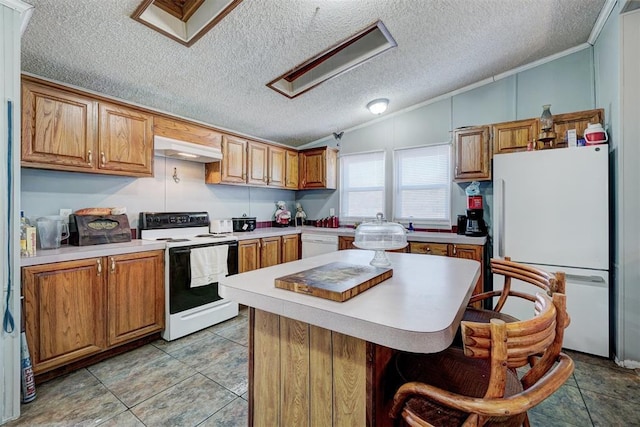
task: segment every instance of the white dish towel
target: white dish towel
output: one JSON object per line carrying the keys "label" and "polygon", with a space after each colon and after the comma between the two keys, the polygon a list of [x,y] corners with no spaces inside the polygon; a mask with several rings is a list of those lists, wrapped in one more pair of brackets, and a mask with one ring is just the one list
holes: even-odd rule
{"label": "white dish towel", "polygon": [[212,246],[192,249],[190,252],[191,288],[203,286],[213,283],[218,282],[220,278],[225,277],[228,273],[227,265],[228,245]]}

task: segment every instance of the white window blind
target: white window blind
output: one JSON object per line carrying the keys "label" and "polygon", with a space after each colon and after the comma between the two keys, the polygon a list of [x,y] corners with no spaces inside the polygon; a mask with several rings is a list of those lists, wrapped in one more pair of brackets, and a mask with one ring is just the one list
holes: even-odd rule
{"label": "white window blind", "polygon": [[384,151],[359,154],[344,155],[340,157],[340,214],[341,220],[352,220],[357,221],[367,218],[374,218],[379,211],[384,213],[385,195]]}
{"label": "white window blind", "polygon": [[394,220],[402,222],[413,221],[420,224],[438,226],[450,226],[450,196],[451,178],[450,173],[451,149],[449,144],[443,144],[417,148],[401,149],[394,152],[395,163],[394,168],[395,173],[394,192]]}

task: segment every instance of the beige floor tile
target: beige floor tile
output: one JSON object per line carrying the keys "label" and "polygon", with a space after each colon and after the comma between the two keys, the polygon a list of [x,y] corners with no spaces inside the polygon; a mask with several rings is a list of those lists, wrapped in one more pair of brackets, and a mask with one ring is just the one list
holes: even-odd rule
{"label": "beige floor tile", "polygon": [[196,426],[227,405],[237,396],[199,373],[176,385],[165,390],[131,409],[131,412],[147,426]]}

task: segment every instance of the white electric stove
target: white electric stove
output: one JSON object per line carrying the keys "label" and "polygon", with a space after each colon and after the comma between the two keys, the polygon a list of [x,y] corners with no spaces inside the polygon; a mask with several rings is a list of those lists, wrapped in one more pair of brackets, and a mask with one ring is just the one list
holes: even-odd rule
{"label": "white electric stove", "polygon": [[141,212],[139,222],[140,238],[146,240],[161,240],[166,242],[165,263],[165,329],[162,334],[163,339],[170,341],[208,327],[234,317],[238,314],[238,303],[221,298],[218,293],[218,282],[213,282],[202,286],[192,287],[191,278],[191,264],[190,257],[192,249],[223,245],[227,245],[227,265],[228,275],[237,274],[238,270],[237,247],[237,238],[232,235],[216,235],[209,232],[210,219],[207,212]]}

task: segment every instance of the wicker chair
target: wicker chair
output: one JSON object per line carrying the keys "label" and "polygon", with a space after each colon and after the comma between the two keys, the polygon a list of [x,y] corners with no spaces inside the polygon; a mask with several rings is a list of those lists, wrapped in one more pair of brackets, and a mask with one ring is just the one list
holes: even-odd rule
{"label": "wicker chair", "polygon": [[[541,290],[551,297],[556,292],[565,293],[566,280],[564,272],[549,273],[541,269],[511,261],[508,256],[504,259],[491,258],[491,270],[494,275],[500,275],[504,277],[504,284],[502,289],[485,292],[472,296],[466,309],[462,320],[487,323],[493,318],[501,319],[508,323],[520,320],[501,311],[509,297],[515,297],[534,302],[535,298],[535,293]],[[536,288],[530,293],[520,292],[512,289],[511,284],[513,278],[529,284]],[[471,307],[471,304],[495,298],[499,297],[492,310]]]}
{"label": "wicker chair", "polygon": [[[572,360],[561,351],[564,330],[568,323],[565,294],[555,292],[552,298],[544,293],[538,293],[535,298],[535,316],[526,320],[507,323],[499,319],[493,319],[488,323],[462,321],[463,349],[454,347],[435,354],[421,354],[401,353],[396,356],[396,368],[404,383],[396,392],[390,414],[392,418],[402,417],[403,425],[444,427],[455,426],[510,426],[529,425],[526,411],[538,404],[557,390],[572,374],[574,366]],[[525,372],[516,373],[518,368]]]}

